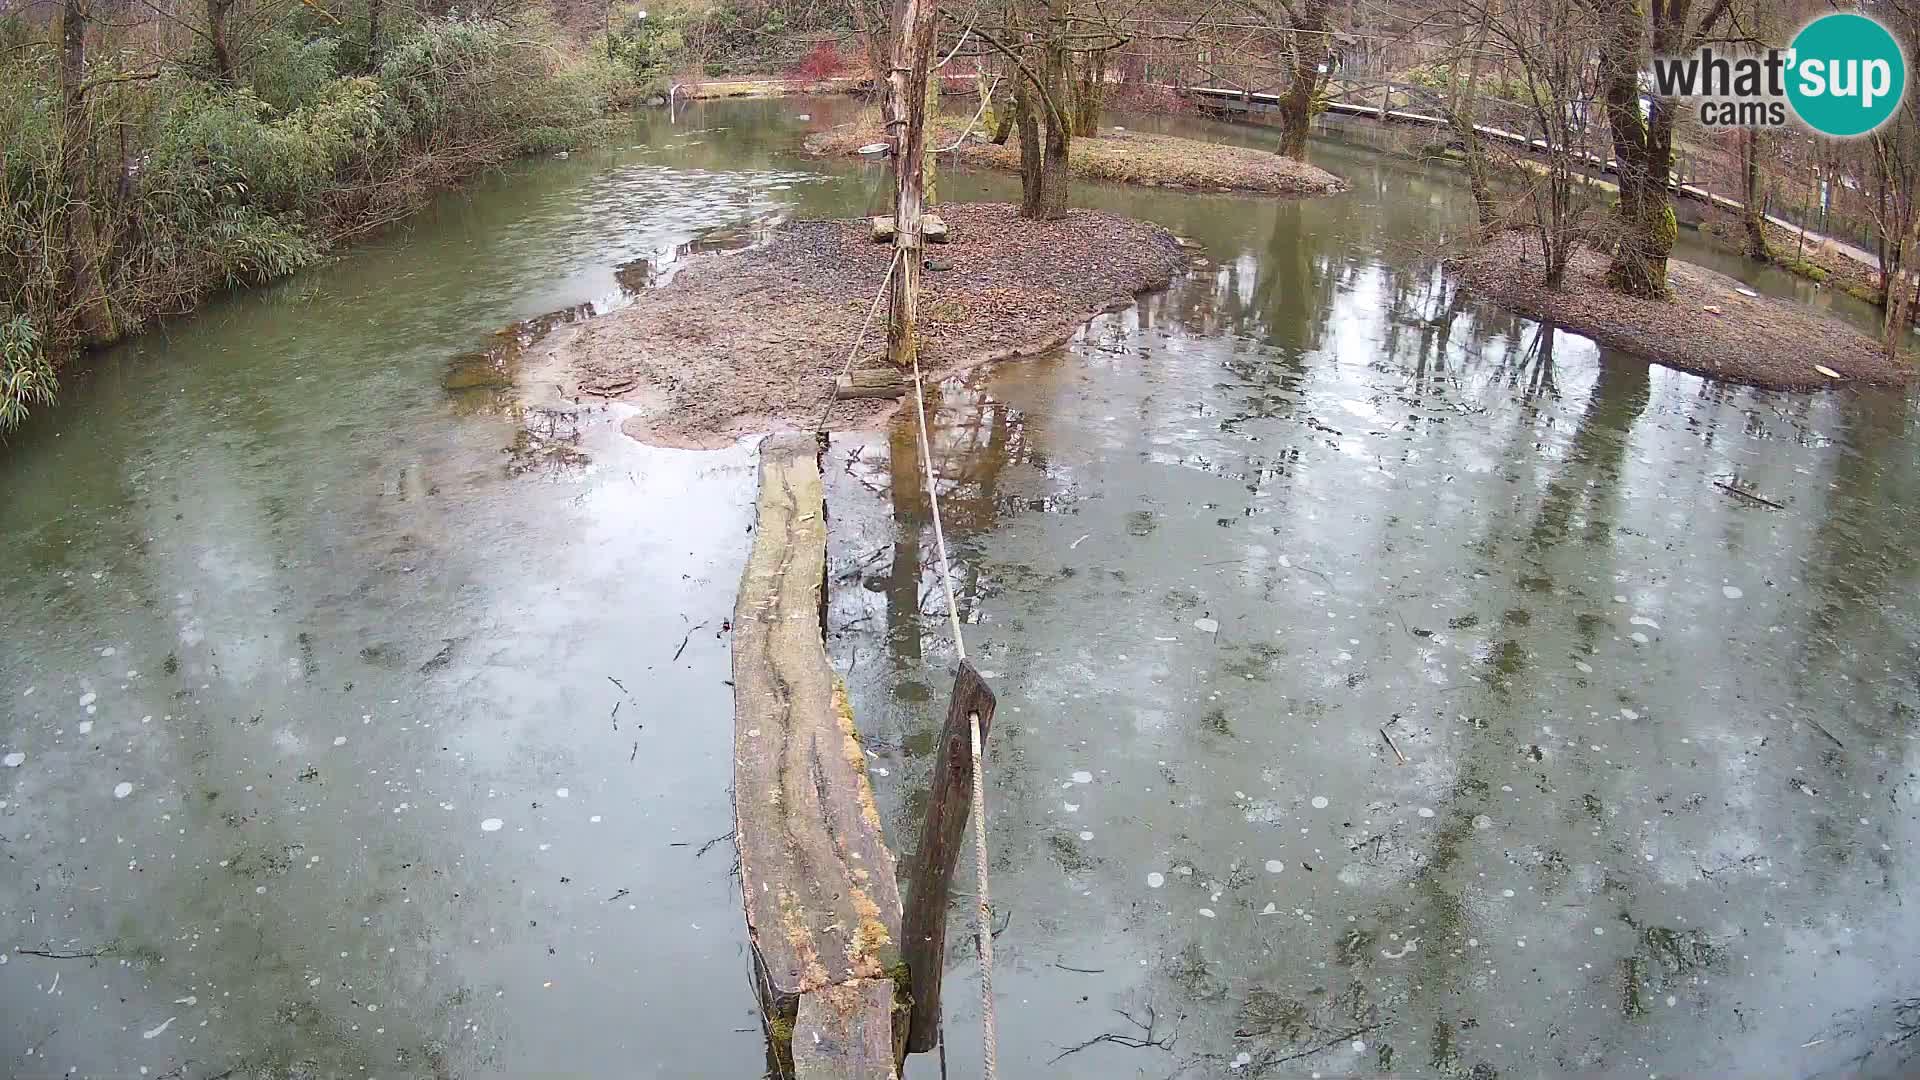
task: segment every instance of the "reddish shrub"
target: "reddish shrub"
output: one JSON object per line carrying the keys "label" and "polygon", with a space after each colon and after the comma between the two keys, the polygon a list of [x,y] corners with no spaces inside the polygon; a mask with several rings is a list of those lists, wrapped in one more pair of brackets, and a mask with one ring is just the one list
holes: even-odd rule
{"label": "reddish shrub", "polygon": [[847,65],[847,61],[833,41],[820,41],[792,67],[789,74],[794,79],[808,81],[818,81],[837,76]]}

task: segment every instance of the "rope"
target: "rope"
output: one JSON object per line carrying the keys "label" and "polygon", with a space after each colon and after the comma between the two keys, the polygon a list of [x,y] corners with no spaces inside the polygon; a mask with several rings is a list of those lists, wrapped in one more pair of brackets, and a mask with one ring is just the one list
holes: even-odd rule
{"label": "rope", "polygon": [[980,958],[983,1057],[983,1076],[988,1080],[994,1080],[997,1074],[997,1045],[993,985],[993,940],[990,912],[984,793],[984,769],[982,740],[978,714],[970,714],[971,745],[974,762],[972,806],[977,866],[977,919],[978,951]]}
{"label": "rope", "polygon": [[[985,1080],[997,1078],[997,1023],[994,1009],[992,931],[988,871],[983,745],[978,713],[969,715],[971,749],[973,761],[972,814],[976,861],[976,942],[980,959],[983,1071]],[[924,386],[916,348],[913,365],[913,372],[918,439],[948,612],[958,658],[965,661],[966,656],[933,471],[924,398]]]}
{"label": "rope", "polygon": [[[966,660],[966,655],[952,582],[948,553],[944,538],[934,475],[932,468],[922,380],[916,348],[913,369],[919,447],[927,482],[927,491],[949,617],[959,660]],[[978,754],[976,750],[976,778],[979,774]]]}
{"label": "rope", "polygon": [[980,120],[991,101],[991,96],[1001,78],[997,74],[990,82],[985,95],[983,95],[980,107],[969,121],[965,129],[952,145],[936,150],[936,153],[946,153],[958,149],[971,134],[974,126]]}
{"label": "rope", "polygon": [[[844,379],[850,373],[865,335],[875,316],[882,300],[887,296],[892,274],[899,264],[902,252],[897,249],[892,257],[878,292],[860,329],[839,377]],[[816,430],[823,430],[836,398],[837,379],[829,385],[825,406],[819,419],[814,426]]]}

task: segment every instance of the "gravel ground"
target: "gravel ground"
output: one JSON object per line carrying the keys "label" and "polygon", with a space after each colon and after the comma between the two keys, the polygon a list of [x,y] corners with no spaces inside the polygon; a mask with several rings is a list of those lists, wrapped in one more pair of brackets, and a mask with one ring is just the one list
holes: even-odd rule
{"label": "gravel ground", "polygon": [[[641,409],[626,425],[633,436],[659,445],[715,447],[757,431],[814,428],[884,278],[893,248],[871,242],[868,220],[791,222],[776,228],[765,246],[699,257],[663,288],[642,292],[631,306],[563,329],[538,347],[522,380],[571,399],[610,398],[631,402]],[[971,365],[1044,350],[1069,339],[1092,315],[1130,303],[1138,292],[1164,287],[1185,260],[1175,236],[1158,226],[1078,208],[1059,221],[1028,221],[1004,203],[940,206],[953,242],[928,247],[928,256],[953,268],[924,273],[920,310],[923,372],[936,377]],[[898,402],[884,399],[836,402],[828,426],[839,429],[863,426],[889,414]],[[858,364],[885,363],[885,310],[867,331]]]}
{"label": "gravel ground", "polygon": [[[1252,148],[1211,143],[1165,135],[1109,129],[1094,137],[1074,137],[1069,148],[1069,170],[1075,178],[1207,191],[1240,191],[1289,195],[1327,195],[1346,190],[1346,181],[1310,164]],[[808,137],[805,144],[810,152],[823,155],[852,154],[862,145],[883,141],[877,113]],[[942,161],[1018,172],[1019,164],[1017,137],[1000,146],[973,136],[955,150],[941,155]],[[965,128],[965,121],[945,116],[935,123],[931,143],[944,147],[957,141]]]}
{"label": "gravel ground", "polygon": [[[1914,377],[1914,368],[1887,360],[1878,341],[1807,306],[1792,301],[1742,294],[1740,281],[1676,259],[1668,263],[1673,299],[1667,302],[1634,300],[1606,287],[1606,255],[1583,249],[1572,258],[1562,290],[1548,290],[1541,283],[1543,260],[1531,235],[1515,230],[1452,262],[1470,288],[1512,309],[1550,321],[1605,345],[1678,369],[1720,379],[1776,389],[1813,389],[1844,381],[1902,383]],[[1816,364],[1840,373],[1840,381],[1818,373]]]}

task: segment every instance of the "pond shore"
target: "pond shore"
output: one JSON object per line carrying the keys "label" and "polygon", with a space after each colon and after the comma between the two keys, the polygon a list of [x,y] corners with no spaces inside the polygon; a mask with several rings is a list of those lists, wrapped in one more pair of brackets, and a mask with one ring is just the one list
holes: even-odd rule
{"label": "pond shore", "polygon": [[[860,333],[890,264],[893,248],[873,242],[868,218],[783,223],[761,246],[697,258],[664,287],[642,293],[626,308],[562,329],[539,346],[521,377],[523,387],[567,399],[619,399],[640,407],[625,425],[628,434],[655,445],[717,448],[755,431],[812,429],[818,425],[833,383],[860,338],[856,367],[885,363],[885,311]],[[919,311],[923,372],[934,378],[977,364],[1043,351],[1067,341],[1094,315],[1131,304],[1138,293],[1166,286],[1186,260],[1178,240],[1161,226],[1079,208],[1057,221],[1031,221],[1006,204],[950,204],[935,208],[950,226],[951,243],[929,246]],[[828,425],[839,430],[862,426],[891,414],[898,402],[883,399],[835,402]]]}
{"label": "pond shore", "polygon": [[[1625,296],[1606,286],[1607,255],[1584,248],[1574,254],[1562,289],[1551,290],[1542,285],[1544,266],[1538,245],[1527,232],[1511,231],[1448,263],[1469,288],[1515,311],[1554,323],[1606,346],[1687,372],[1771,389],[1808,390],[1848,381],[1898,385],[1912,380],[1914,369],[1886,358],[1878,341],[1844,323],[1798,302],[1755,295],[1736,279],[1677,259],[1668,263],[1672,301],[1644,301]],[[1837,372],[1838,379],[1819,372],[1818,365]]]}
{"label": "pond shore", "polygon": [[[1258,149],[1107,127],[1095,136],[1072,139],[1068,168],[1074,178],[1189,190],[1311,196],[1336,194],[1347,189],[1345,180],[1311,164]],[[968,125],[956,117],[942,117],[931,126],[929,144],[943,148],[960,145],[941,154],[941,161],[1017,172],[1020,166],[1017,137],[998,145],[984,139],[977,128],[962,141]],[[862,146],[884,141],[877,113],[807,137],[807,151],[820,156],[851,156]]]}

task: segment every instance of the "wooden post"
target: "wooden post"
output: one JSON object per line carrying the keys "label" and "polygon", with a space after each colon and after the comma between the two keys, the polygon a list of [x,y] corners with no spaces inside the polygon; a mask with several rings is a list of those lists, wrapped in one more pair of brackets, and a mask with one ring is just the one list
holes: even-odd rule
{"label": "wooden post", "polygon": [[894,243],[900,263],[892,278],[887,355],[896,367],[911,367],[916,357],[917,302],[922,272],[922,231],[923,171],[927,91],[938,0],[904,0],[895,34],[893,66],[888,78],[888,114],[893,127],[888,133],[893,145],[896,186]]}
{"label": "wooden post", "polygon": [[936,1046],[941,1014],[940,998],[950,886],[959,855],[964,846],[972,793],[974,762],[971,750],[971,718],[978,716],[984,746],[996,704],[993,692],[969,661],[960,661],[930,783],[930,791],[902,924],[902,957],[908,967],[912,1002],[907,1044],[908,1053],[927,1052]]}

